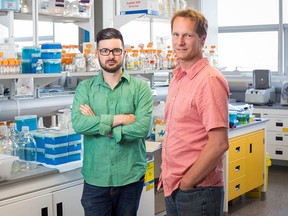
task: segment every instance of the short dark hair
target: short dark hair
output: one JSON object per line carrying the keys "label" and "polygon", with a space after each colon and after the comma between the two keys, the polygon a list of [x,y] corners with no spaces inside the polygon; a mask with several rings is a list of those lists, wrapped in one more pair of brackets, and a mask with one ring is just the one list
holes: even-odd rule
{"label": "short dark hair", "polygon": [[188,18],[196,22],[196,31],[199,37],[206,36],[207,36],[208,25],[208,21],[207,20],[203,14],[195,10],[189,9],[185,9],[187,10],[181,10],[176,12],[173,16],[171,20],[171,30],[173,33],[173,26],[175,18],[180,17]]}
{"label": "short dark hair", "polygon": [[97,46],[98,48],[98,45],[101,40],[112,39],[120,39],[122,43],[123,49],[124,47],[124,42],[123,37],[120,31],[114,28],[107,28],[100,30],[97,34],[96,38]]}

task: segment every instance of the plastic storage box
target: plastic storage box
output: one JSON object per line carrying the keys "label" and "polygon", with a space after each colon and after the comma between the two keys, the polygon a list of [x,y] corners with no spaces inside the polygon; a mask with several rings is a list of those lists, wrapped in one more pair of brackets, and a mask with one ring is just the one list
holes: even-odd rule
{"label": "plastic storage box", "polygon": [[38,46],[33,46],[29,47],[23,47],[22,50],[22,73],[32,73],[32,58],[36,56],[40,56],[40,47]]}
{"label": "plastic storage box", "polygon": [[49,154],[45,154],[45,162],[46,164],[57,165],[63,164],[69,162],[68,159],[68,153],[64,153],[62,154],[53,155]]}
{"label": "plastic storage box", "polygon": [[68,152],[68,162],[71,162],[81,160],[81,150],[76,151]]}
{"label": "plastic storage box", "polygon": [[30,131],[36,130],[37,128],[37,115],[24,115],[22,116],[15,116],[15,120],[16,126],[18,131],[22,131],[22,127],[24,126],[28,126]]}
{"label": "plastic storage box", "polygon": [[41,49],[41,59],[43,60],[44,66],[44,73],[60,73],[62,70],[61,57],[62,59],[62,45],[59,43],[45,43],[47,44],[42,44]]}
{"label": "plastic storage box", "polygon": [[62,68],[61,59],[43,59],[44,67],[44,73],[61,73]]}
{"label": "plastic storage box", "polygon": [[44,59],[61,59],[62,53],[62,45],[58,43],[46,43],[41,45],[41,58]]}

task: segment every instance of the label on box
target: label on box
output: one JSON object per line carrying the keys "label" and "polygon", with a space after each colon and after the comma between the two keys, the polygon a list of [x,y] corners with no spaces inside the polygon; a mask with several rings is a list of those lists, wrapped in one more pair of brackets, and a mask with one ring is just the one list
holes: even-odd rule
{"label": "label on box", "polygon": [[154,189],[154,161],[152,161],[147,164],[147,168],[146,170],[144,183],[146,187],[146,191],[148,191],[152,189]]}
{"label": "label on box", "polygon": [[159,4],[158,0],[133,0],[135,1],[128,0],[124,0],[120,2],[120,13],[121,15],[130,14],[138,14],[143,13],[151,15],[159,15]]}
{"label": "label on box", "polygon": [[8,10],[19,11],[19,0],[0,0],[0,10]]}
{"label": "label on box", "polygon": [[165,125],[160,124],[156,124],[155,129],[155,141],[160,142],[164,140],[165,130]]}

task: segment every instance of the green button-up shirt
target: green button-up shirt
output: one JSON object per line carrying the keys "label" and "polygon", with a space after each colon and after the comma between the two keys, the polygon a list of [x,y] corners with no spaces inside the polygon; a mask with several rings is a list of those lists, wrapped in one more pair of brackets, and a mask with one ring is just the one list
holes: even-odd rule
{"label": "green button-up shirt", "polygon": [[[131,76],[123,70],[122,77],[113,91],[103,79],[102,70],[98,76],[80,82],[77,87],[74,99],[72,111],[72,122],[75,132],[84,135],[84,153],[82,171],[83,177],[88,184],[105,187],[126,185],[137,181],[145,174],[146,168],[146,155],[145,140],[149,134],[151,127],[153,104],[153,98],[151,90],[148,84],[143,80]],[[122,125],[112,128],[113,119],[115,114],[132,114],[136,115],[136,122],[128,125]],[[94,112],[95,116],[89,116],[81,114],[80,105],[88,104]],[[107,136],[111,131],[114,138]]]}

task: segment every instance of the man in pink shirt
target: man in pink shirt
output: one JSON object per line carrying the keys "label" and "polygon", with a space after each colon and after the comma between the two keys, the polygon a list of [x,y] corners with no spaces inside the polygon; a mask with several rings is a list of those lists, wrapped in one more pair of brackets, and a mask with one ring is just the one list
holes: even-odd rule
{"label": "man in pink shirt", "polygon": [[223,163],[224,153],[229,149],[228,136],[229,120],[228,113],[229,88],[227,82],[222,74],[216,69],[210,65],[207,59],[202,57],[202,49],[206,39],[208,26],[206,18],[200,13],[191,9],[175,12],[171,22],[172,38],[173,47],[179,61],[179,66],[173,72],[173,78],[170,84],[166,101],[165,114],[166,131],[162,149],[162,171],[160,183],[163,185],[165,198],[166,210],[168,216],[183,216],[222,215],[223,209],[224,189],[224,176]]}

